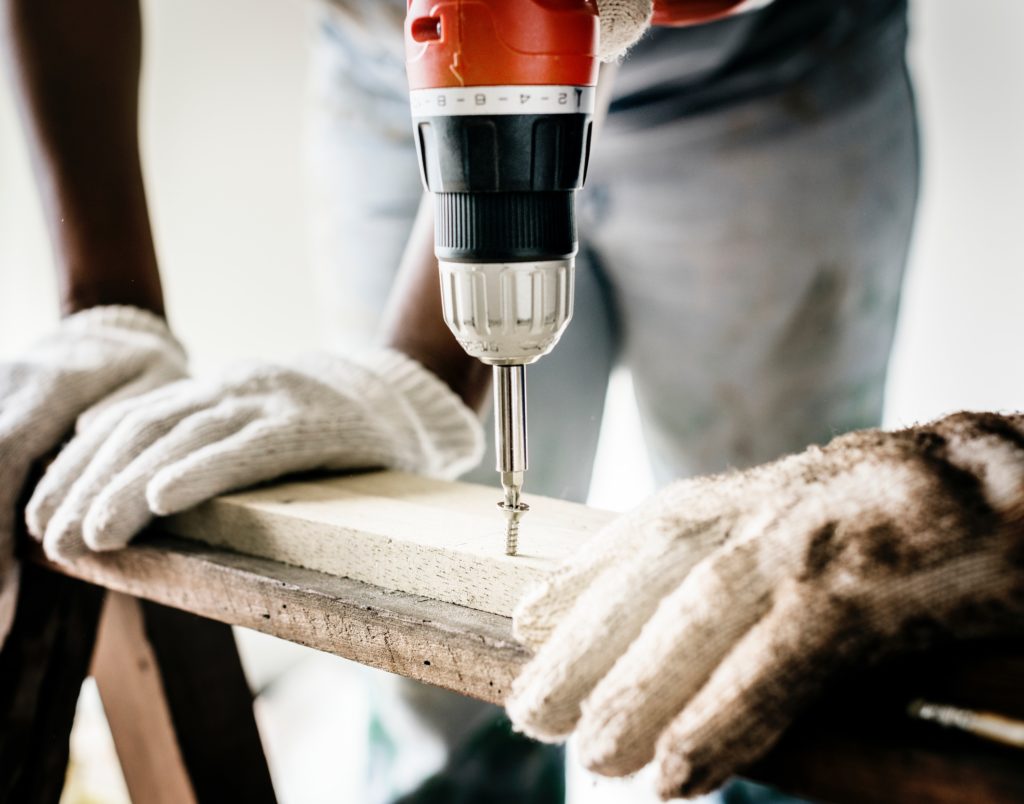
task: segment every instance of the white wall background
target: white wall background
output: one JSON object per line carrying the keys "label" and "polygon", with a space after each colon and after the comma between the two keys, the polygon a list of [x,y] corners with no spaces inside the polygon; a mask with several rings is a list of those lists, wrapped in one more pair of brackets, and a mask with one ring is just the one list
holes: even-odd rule
{"label": "white wall background", "polygon": [[[302,135],[309,6],[277,0],[146,0],[146,57],[143,131],[146,174],[173,324],[200,365],[238,356],[279,356],[318,345],[327,329],[317,319],[312,273],[308,267],[302,167]],[[1024,408],[1024,202],[1024,46],[1024,4],[1017,0],[917,0],[913,6],[912,58],[924,135],[923,195],[892,372],[887,420],[894,425],[960,408]],[[0,82],[0,355],[14,354],[53,325],[57,318],[51,259],[23,143],[6,84]],[[640,499],[649,490],[626,377],[615,381],[592,501],[620,509]],[[623,800],[620,787],[607,800]]]}
{"label": "white wall background", "polygon": [[919,0],[913,4],[912,64],[917,85],[924,140],[924,173],[923,192],[897,346],[890,374],[888,417],[895,424],[959,408],[1024,408],[1024,229],[1022,225],[1024,202],[1019,189],[1024,181],[1024,52],[1019,35],[1024,29],[1024,5],[1016,0]]}
{"label": "white wall background", "polygon": [[[319,339],[314,292],[306,251],[302,141],[309,3],[274,0],[146,0],[144,4],[145,56],[142,124],[144,163],[154,228],[172,323],[194,357],[204,363],[241,355],[279,356],[314,345]],[[9,86],[0,86],[0,354],[8,354],[39,336],[57,320],[51,257]]]}

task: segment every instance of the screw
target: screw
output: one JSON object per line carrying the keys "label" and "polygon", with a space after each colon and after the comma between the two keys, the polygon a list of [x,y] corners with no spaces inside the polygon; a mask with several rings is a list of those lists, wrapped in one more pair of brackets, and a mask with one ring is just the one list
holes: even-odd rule
{"label": "screw", "polygon": [[521,516],[530,509],[526,503],[520,502],[515,506],[510,505],[504,500],[498,502],[498,507],[505,513],[506,519],[506,547],[505,551],[506,555],[513,556],[517,555],[518,549],[518,540]]}

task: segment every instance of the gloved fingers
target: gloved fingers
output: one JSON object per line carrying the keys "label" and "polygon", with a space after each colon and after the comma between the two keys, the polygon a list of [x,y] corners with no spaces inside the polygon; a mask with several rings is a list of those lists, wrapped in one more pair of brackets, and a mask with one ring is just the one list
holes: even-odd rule
{"label": "gloved fingers", "polygon": [[[693,523],[684,523],[683,517],[695,495],[708,489],[711,484],[704,477],[675,483],[637,508],[617,518],[586,543],[579,556],[566,563],[541,584],[528,592],[518,604],[514,616],[513,627],[515,638],[535,651],[548,639],[555,628],[569,613],[581,594],[605,569],[617,566],[634,554],[653,529],[667,531],[668,538],[686,538],[676,535],[682,530],[693,527]],[[689,543],[693,553],[692,567],[719,543],[706,538],[692,538]],[[697,527],[695,532],[707,534],[706,530]]]}
{"label": "gloved fingers", "polygon": [[590,769],[606,775],[622,776],[639,770],[653,758],[657,738],[671,720],[698,691],[722,659],[751,626],[769,609],[771,590],[778,578],[764,571],[761,534],[750,534],[745,539],[726,545],[699,564],[673,592],[666,597],[635,640],[584,702],[579,727],[579,749],[582,762]]}
{"label": "gloved fingers", "polygon": [[822,594],[811,594],[792,581],[778,592],[772,610],[750,630],[721,663],[704,686],[670,724],[658,740],[656,752],[660,792],[663,798],[690,797],[715,790],[729,777],[759,757],[775,743],[799,711],[819,693],[829,674],[863,648],[868,630],[862,611]]}
{"label": "gloved fingers", "polygon": [[[84,518],[96,497],[116,475],[152,444],[168,432],[181,420],[203,408],[209,401],[203,396],[180,398],[180,389],[168,386],[125,402],[104,414],[94,427],[73,439],[68,448],[81,437],[96,445],[96,451],[82,469],[75,461],[86,450],[83,444],[66,463],[55,461],[43,478],[45,492],[63,497],[43,530],[43,544],[46,554],[54,561],[68,561],[87,551],[82,532]],[[111,418],[118,418],[118,413],[125,413],[101,442],[96,444]]]}
{"label": "gloved fingers", "polygon": [[610,567],[591,583],[516,680],[506,707],[516,727],[535,739],[554,740],[562,738],[572,730],[579,718],[580,704],[638,635],[663,598],[680,583],[696,562],[692,539],[718,540],[721,523],[709,523],[702,533],[683,534],[679,539],[646,539],[622,565]]}
{"label": "gloved fingers", "polygon": [[62,449],[51,463],[35,488],[26,508],[26,523],[30,534],[38,540],[42,541],[47,528],[55,513],[65,499],[76,479],[82,476],[85,469],[122,419],[126,412],[124,404],[108,410],[105,415],[96,419],[88,430],[78,434]]}
{"label": "gloved fingers", "polygon": [[60,452],[47,469],[37,485],[26,509],[26,518],[29,531],[36,539],[43,540],[48,527],[59,507],[70,498],[72,488],[85,474],[86,470],[98,455],[103,447],[111,441],[113,432],[134,412],[150,404],[162,405],[175,393],[169,388],[163,388],[142,397],[122,400],[119,404],[109,406],[94,417],[89,427],[81,430]]}
{"label": "gloved fingers", "polygon": [[162,516],[178,513],[220,494],[249,486],[295,472],[323,467],[337,449],[339,435],[326,428],[319,428],[316,438],[302,436],[303,423],[288,419],[265,420],[261,418],[221,441],[206,446],[162,469],[154,476],[146,489],[150,511]]}
{"label": "gloved fingers", "polygon": [[93,500],[83,520],[83,537],[87,547],[99,551],[123,548],[152,518],[146,495],[147,485],[159,472],[208,445],[220,442],[242,429],[260,415],[259,405],[236,400],[227,400],[214,408],[200,411],[182,420],[165,435],[154,442],[112,478]]}
{"label": "gloved fingers", "polygon": [[86,430],[102,415],[108,410],[117,406],[124,401],[138,397],[183,379],[187,376],[180,366],[168,363],[155,366],[133,377],[117,388],[113,390],[79,415],[76,424],[76,431],[80,433]]}
{"label": "gloved fingers", "polygon": [[540,585],[528,591],[516,606],[513,622],[513,631],[517,640],[536,651],[548,639],[555,628],[568,614],[575,605],[579,597],[594,581],[605,570],[620,563],[636,549],[632,537],[634,530],[620,518],[615,520],[587,542],[580,554],[558,569]]}

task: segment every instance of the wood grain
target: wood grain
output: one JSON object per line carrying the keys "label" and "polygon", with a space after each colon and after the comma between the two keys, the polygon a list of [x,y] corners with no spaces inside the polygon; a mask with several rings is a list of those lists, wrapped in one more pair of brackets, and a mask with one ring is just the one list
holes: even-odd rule
{"label": "wood grain", "polygon": [[131,798],[137,804],[170,804],[238,800],[253,804],[274,804],[276,798],[254,718],[252,700],[229,626],[114,591],[107,598],[92,667]]}
{"label": "wood grain", "polygon": [[513,679],[529,654],[512,638],[510,619],[412,594],[386,591],[364,583],[162,535],[149,534],[121,552],[84,555],[69,565],[50,564],[36,548],[31,558],[56,571],[117,591],[224,623],[246,627],[500,705]]}
{"label": "wood grain", "polygon": [[138,804],[193,804],[197,800],[180,751],[156,658],[145,634],[140,602],[136,598],[111,592],[107,597],[97,638],[91,673],[96,682],[131,799]]}
{"label": "wood grain", "polygon": [[174,534],[240,552],[404,592],[508,616],[523,593],[579,548],[613,514],[577,504],[530,495],[531,512],[523,519],[519,557],[504,556],[503,520],[496,508],[498,491],[478,485],[445,482],[396,472],[379,472],[286,483],[221,497],[163,522],[161,527]]}

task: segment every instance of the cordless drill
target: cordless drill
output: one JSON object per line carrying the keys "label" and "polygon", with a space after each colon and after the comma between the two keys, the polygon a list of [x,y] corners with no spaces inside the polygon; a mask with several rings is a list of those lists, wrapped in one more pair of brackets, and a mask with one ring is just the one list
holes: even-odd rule
{"label": "cordless drill", "polygon": [[[574,193],[583,186],[590,153],[598,66],[599,22],[596,0],[408,0],[405,28],[406,61],[416,145],[424,186],[434,195],[435,238],[445,321],[467,353],[493,366],[496,453],[504,496],[499,505],[506,517],[506,554],[516,555],[520,516],[529,509],[521,498],[527,455],[525,366],[553,350],[573,314],[574,258],[578,248]],[[654,4],[656,24],[689,24],[719,16],[742,3],[726,0],[663,0]]]}

